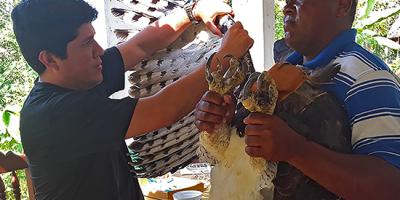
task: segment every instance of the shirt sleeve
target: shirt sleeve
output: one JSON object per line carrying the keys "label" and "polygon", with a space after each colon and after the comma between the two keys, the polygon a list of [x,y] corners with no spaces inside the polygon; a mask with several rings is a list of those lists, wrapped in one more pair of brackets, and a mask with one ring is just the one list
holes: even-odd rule
{"label": "shirt sleeve", "polygon": [[393,75],[387,71],[382,70],[369,72],[359,77],[347,93],[344,101],[346,107],[352,128],[352,137],[353,151],[355,154],[370,155],[380,157],[400,169],[400,88],[399,83]]}

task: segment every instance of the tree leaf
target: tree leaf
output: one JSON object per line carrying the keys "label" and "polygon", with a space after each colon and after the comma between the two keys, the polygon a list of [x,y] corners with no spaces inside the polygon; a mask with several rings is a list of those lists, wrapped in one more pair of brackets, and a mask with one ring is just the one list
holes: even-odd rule
{"label": "tree leaf", "polygon": [[2,115],[2,120],[5,126],[8,127],[10,122],[11,114],[9,112],[5,111],[4,111]]}
{"label": "tree leaf", "polygon": [[400,13],[400,7],[395,7],[397,8],[391,8],[379,11],[375,11],[369,14],[369,17],[365,19],[357,21],[356,25],[355,23],[355,28],[361,30],[362,30],[376,23],[386,19]]}
{"label": "tree leaf", "polygon": [[5,110],[2,115],[2,119],[5,126],[8,127],[10,124],[11,117],[12,113],[14,116],[16,113],[12,111],[8,110]]}
{"label": "tree leaf", "polygon": [[387,38],[379,36],[375,36],[374,39],[379,43],[377,44],[382,45],[392,49],[399,50],[400,50],[400,44],[397,43]]}
{"label": "tree leaf", "polygon": [[364,34],[365,34],[369,36],[376,36],[377,34],[377,32],[369,29],[365,29],[361,32]]}
{"label": "tree leaf", "polygon": [[367,2],[367,6],[366,6],[364,14],[363,14],[361,18],[360,16],[360,19],[364,19],[367,18],[372,11],[376,3],[376,0],[368,0]]}

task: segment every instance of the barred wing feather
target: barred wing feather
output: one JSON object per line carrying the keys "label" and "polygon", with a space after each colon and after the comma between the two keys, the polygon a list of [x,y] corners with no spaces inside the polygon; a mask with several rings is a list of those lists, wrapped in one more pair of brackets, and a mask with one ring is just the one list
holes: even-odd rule
{"label": "barred wing feather", "polygon": [[[143,61],[133,68],[129,77],[129,81],[132,85],[128,93],[133,97],[145,97],[154,94],[166,86],[179,79],[180,77],[189,73],[202,64],[219,45],[220,39],[214,36],[205,29],[204,25],[199,24],[191,27],[187,30],[169,47],[158,52],[148,59]],[[135,138],[128,148],[132,159],[131,165],[132,172],[139,177],[154,177],[175,171],[189,164],[197,158],[196,151],[198,148],[198,131],[194,125],[194,120],[193,111],[175,124],[143,135]],[[115,45],[132,37],[151,23],[170,12],[177,7],[183,7],[184,0],[111,0],[106,3],[109,33],[109,43]]]}

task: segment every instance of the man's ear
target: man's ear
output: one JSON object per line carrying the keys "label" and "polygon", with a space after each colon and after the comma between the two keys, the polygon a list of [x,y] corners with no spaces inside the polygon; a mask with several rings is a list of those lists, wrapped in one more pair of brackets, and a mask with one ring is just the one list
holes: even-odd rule
{"label": "man's ear", "polygon": [[353,0],[337,0],[338,4],[337,11],[337,17],[345,17],[350,15],[352,11],[352,4],[354,3]]}
{"label": "man's ear", "polygon": [[54,54],[44,50],[40,52],[38,58],[41,63],[47,68],[45,69],[52,70],[57,70],[59,67],[56,61],[57,61],[58,58]]}

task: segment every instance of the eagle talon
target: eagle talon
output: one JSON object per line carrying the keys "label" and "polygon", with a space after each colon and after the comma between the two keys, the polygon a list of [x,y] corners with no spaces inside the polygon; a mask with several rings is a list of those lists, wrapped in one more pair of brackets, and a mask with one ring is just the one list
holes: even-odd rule
{"label": "eagle talon", "polygon": [[257,80],[257,79],[261,73],[257,72],[255,72],[251,74],[248,79],[244,86],[243,90],[241,91],[239,99],[240,98],[242,100],[250,98],[250,95],[254,93],[251,90],[251,88]]}
{"label": "eagle talon", "polygon": [[226,72],[222,75],[222,66],[221,62],[217,59],[218,63],[217,66],[217,70],[213,72],[211,70],[211,61],[215,53],[210,58],[207,63],[206,70],[206,78],[209,85],[209,90],[214,91],[222,95],[232,92],[233,90],[245,80],[245,76],[247,71],[241,61],[235,57],[231,55],[225,55],[223,59],[229,59],[229,67]]}
{"label": "eagle talon", "polygon": [[[267,114],[272,114],[274,111],[278,97],[278,91],[276,85],[274,81],[267,71],[261,73],[257,72],[251,74],[242,91],[241,96],[241,101],[244,107],[251,112],[259,112]],[[256,82],[257,89],[253,92],[253,86]]]}
{"label": "eagle talon", "polygon": [[217,61],[217,68],[216,72],[212,72],[211,69],[211,64],[212,60],[215,55],[215,53],[211,55],[206,64],[206,70],[205,68],[206,78],[207,82],[210,83],[214,82],[215,79],[221,79],[221,77],[217,76],[221,73],[222,69],[222,65],[218,57],[216,57]]}

